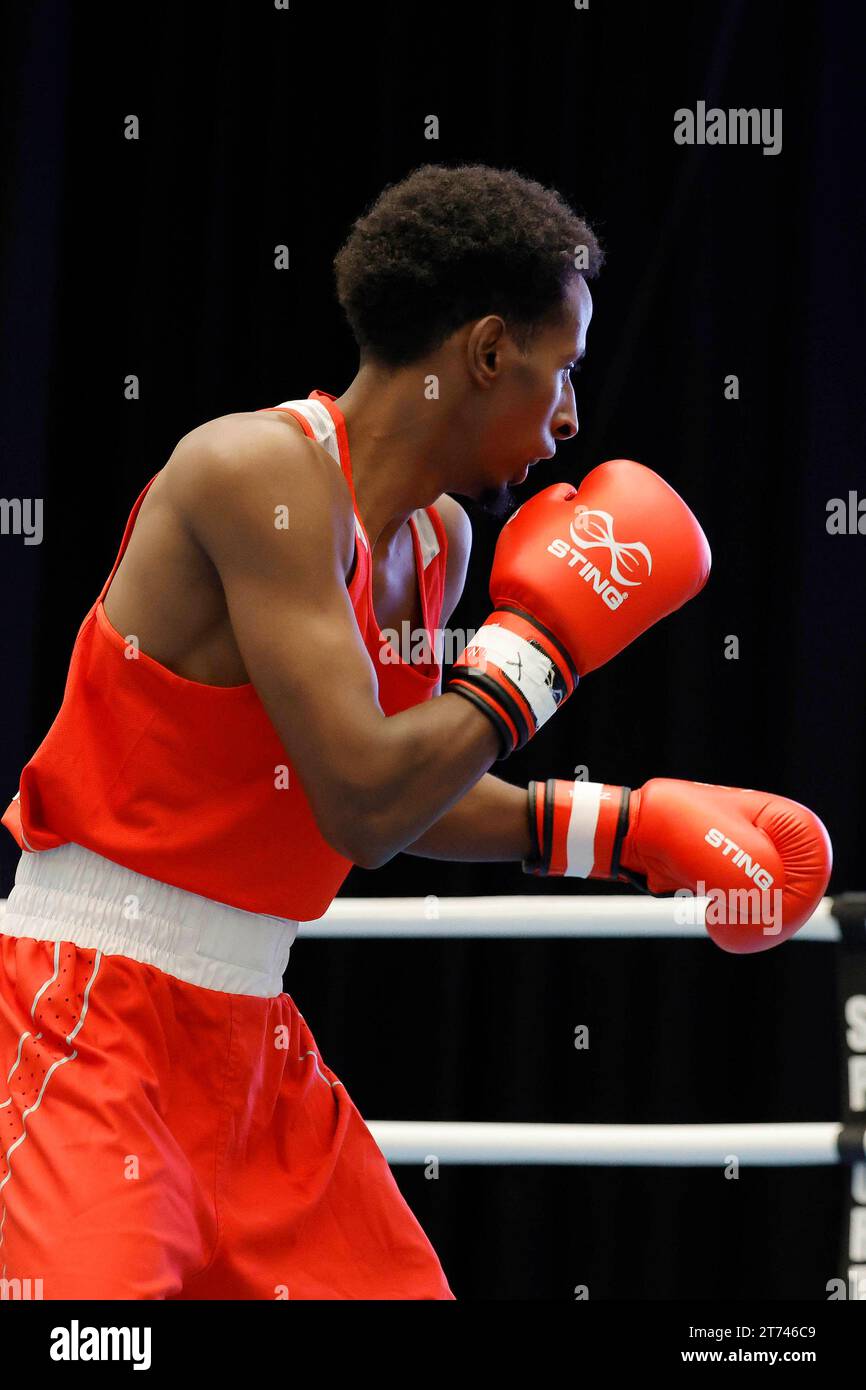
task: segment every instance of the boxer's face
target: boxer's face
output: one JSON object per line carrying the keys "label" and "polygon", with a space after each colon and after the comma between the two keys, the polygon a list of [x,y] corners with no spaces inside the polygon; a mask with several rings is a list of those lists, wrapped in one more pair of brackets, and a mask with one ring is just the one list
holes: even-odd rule
{"label": "boxer's face", "polygon": [[559,317],[536,330],[523,353],[508,334],[497,348],[497,375],[483,402],[483,424],[476,463],[477,471],[474,489],[466,492],[495,514],[506,515],[518,502],[509,491],[524,481],[532,464],[553,456],[558,442],[572,438],[577,433],[578,425],[572,375],[586,349],[586,336],[592,313],[592,299],[582,276],[574,275],[564,297]]}

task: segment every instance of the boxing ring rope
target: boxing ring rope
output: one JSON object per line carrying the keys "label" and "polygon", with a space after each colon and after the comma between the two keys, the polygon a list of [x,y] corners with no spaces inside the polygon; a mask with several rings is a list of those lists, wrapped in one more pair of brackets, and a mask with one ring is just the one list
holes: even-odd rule
{"label": "boxing ring rope", "polygon": [[[570,1124],[367,1121],[389,1163],[423,1164],[432,1158],[456,1164],[544,1164],[640,1166],[724,1166],[732,1161],[757,1166],[811,1166],[857,1162],[866,1157],[861,1134],[837,1122],[798,1123],[671,1125]],[[704,924],[707,898],[653,898],[628,895],[540,896],[500,897],[338,898],[319,921],[301,924],[300,936],[315,939],[626,939],[707,939]],[[843,934],[834,913],[834,899],[825,898],[792,940],[840,943]]]}
{"label": "boxing ring rope", "polygon": [[833,1165],[841,1162],[837,1144],[843,1127],[837,1123],[669,1125],[616,1125],[370,1121],[366,1122],[390,1163],[425,1163],[432,1157],[454,1164],[507,1164],[723,1167],[735,1157],[740,1164],[772,1166]]}
{"label": "boxing ring rope", "polygon": [[[624,895],[600,896],[538,896],[503,897],[337,898],[320,920],[300,924],[302,938],[503,938],[684,938],[707,939],[704,924],[707,898],[655,898]],[[832,914],[833,899],[826,897],[792,941],[840,941],[840,929]]]}

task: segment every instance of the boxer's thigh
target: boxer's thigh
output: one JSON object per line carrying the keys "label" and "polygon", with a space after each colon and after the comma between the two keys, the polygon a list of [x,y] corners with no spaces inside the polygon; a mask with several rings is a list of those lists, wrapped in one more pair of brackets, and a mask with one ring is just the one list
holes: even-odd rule
{"label": "boxer's thigh", "polygon": [[287,996],[281,997],[292,1016],[289,1047],[282,1055],[275,1085],[261,1089],[260,1113],[252,1116],[249,1139],[229,1175],[221,1208],[220,1259],[205,1275],[189,1284],[186,1295],[193,1298],[292,1299],[453,1299],[437,1255],[399,1189],[385,1159],[344,1086],[322,1060],[310,1031]]}
{"label": "boxer's thigh", "polygon": [[0,935],[0,1274],[8,1281],[38,1281],[42,1298],[141,1299],[166,1297],[177,1290],[190,1272],[204,1266],[215,1241],[215,1223],[189,1161],[166,1124],[161,1103],[161,1063],[169,1064],[152,1040],[136,1037],[149,997],[139,966],[64,943],[39,942]]}

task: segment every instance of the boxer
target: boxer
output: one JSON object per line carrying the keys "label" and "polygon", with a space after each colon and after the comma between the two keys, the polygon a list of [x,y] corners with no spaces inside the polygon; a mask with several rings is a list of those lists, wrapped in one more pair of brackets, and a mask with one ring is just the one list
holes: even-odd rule
{"label": "boxer", "polygon": [[[402,850],[435,858],[523,860],[528,872],[646,873],[649,885],[692,880],[690,821],[728,832],[727,802],[709,810],[713,792],[679,792],[675,816],[661,793],[586,792],[510,787],[489,770],[551,718],[583,678],[700,590],[709,575],[709,545],[686,504],[656,473],[628,459],[603,462],[581,484],[546,487],[510,516],[495,552],[489,615],[443,685],[438,661],[383,660],[382,629],[434,631],[447,621],[464,583],[471,532],[459,495],[508,515],[513,488],[578,430],[572,375],[584,353],[602,252],[593,230],[554,192],[507,170],[425,167],[389,189],[356,224],[336,260],[337,291],[360,350],[360,369],[348,388],[210,420],[186,435],[134,504],[114,567],[77,633],[59,715],[24,770],[4,820],[23,850],[0,937],[0,1272],[5,1279],[40,1278],[45,1298],[451,1299],[440,1263],[340,1079],[329,1069],[281,980],[298,923],[322,915],[353,863],[375,868]],[[825,881],[819,827],[810,820],[814,865],[800,880],[786,926],[800,919]],[[761,857],[783,879],[791,867],[776,843],[776,821],[756,813]],[[710,846],[702,843],[693,868],[706,873]]]}

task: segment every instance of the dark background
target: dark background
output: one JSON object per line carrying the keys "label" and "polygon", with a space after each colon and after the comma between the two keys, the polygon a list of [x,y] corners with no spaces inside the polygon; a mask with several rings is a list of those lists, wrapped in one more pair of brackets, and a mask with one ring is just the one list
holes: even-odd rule
{"label": "dark background", "polygon": [[[590,778],[635,786],[659,774],[768,789],[808,803],[826,822],[836,850],[831,892],[864,887],[866,536],[827,534],[827,501],[866,486],[864,442],[864,23],[851,5],[773,3],[573,4],[328,6],[292,0],[290,12],[239,3],[8,6],[3,17],[0,99],[2,123],[2,495],[45,498],[44,544],[1,536],[3,716],[0,783],[6,798],[58,708],[74,632],[111,566],[131,503],[183,434],[207,418],[348,385],[357,357],[334,297],[330,261],[352,223],[381,189],[421,163],[475,161],[510,167],[557,187],[597,228],[607,251],[577,397],[582,430],[532,486],[580,476],[605,457],[631,456],[663,473],[701,518],[714,552],[713,575],[701,596],[587,680],[573,700],[502,773],[516,783],[588,766]],[[306,942],[300,933],[286,985],[367,1118],[617,1122],[797,1121],[839,1118],[833,951],[810,943],[736,959],[703,942]],[[436,1182],[402,1166],[395,1173],[461,1298],[569,1299],[585,1283],[592,1298],[821,1297],[837,1266],[846,1174],[842,1169],[743,1170],[737,1182],[709,1170],[444,1167]],[[451,865],[401,856],[377,873],[352,872],[346,894],[577,893],[581,883],[529,881],[516,866]],[[703,99],[708,105],[783,108],[783,149],[675,146],[672,113]],[[496,527],[477,515],[471,580],[452,625],[479,625]],[[3,835],[0,890],[9,891],[17,853]],[[291,247],[291,271],[273,269],[275,244]],[[126,374],[140,376],[141,400],[124,400]],[[740,377],[740,401],[723,399],[726,374]],[[126,115],[140,116],[141,139],[123,139]],[[573,1049],[576,1025],[589,1025],[590,1051]],[[440,117],[439,141],[423,138],[429,114]],[[739,660],[723,657],[728,634],[740,637]]]}

